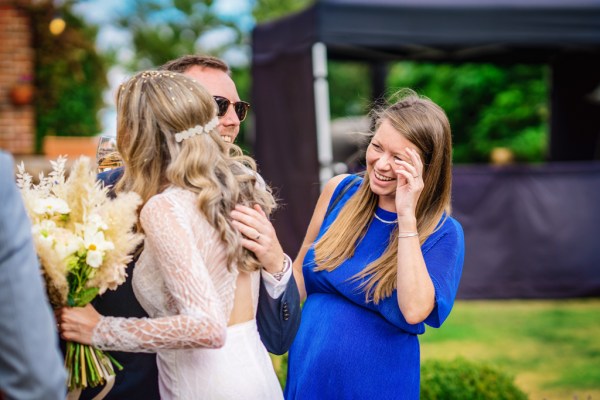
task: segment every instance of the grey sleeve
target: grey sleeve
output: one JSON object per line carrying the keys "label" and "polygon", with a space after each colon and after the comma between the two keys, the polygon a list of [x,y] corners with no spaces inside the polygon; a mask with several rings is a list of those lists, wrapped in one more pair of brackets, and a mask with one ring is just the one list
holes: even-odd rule
{"label": "grey sleeve", "polygon": [[38,263],[31,237],[31,226],[15,183],[12,157],[0,151],[0,390],[6,399],[66,399],[66,377],[58,344],[58,337],[53,316],[44,291]]}

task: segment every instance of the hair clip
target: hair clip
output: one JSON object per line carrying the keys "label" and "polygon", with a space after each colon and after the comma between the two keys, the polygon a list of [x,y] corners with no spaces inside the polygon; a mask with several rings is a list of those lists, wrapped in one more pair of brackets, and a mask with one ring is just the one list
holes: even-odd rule
{"label": "hair clip", "polygon": [[181,142],[186,139],[190,138],[196,135],[199,135],[204,133],[208,133],[217,127],[219,121],[217,117],[212,118],[207,124],[203,126],[201,125],[197,125],[193,127],[183,131],[175,134],[175,138],[176,142]]}

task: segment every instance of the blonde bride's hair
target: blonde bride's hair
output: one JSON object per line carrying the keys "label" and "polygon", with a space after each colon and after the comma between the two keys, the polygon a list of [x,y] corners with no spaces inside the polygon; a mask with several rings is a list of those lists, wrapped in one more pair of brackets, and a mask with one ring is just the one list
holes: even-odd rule
{"label": "blonde bride's hair", "polygon": [[216,127],[209,132],[195,135],[180,142],[176,141],[175,135],[198,125],[205,126],[216,117],[216,105],[212,96],[196,81],[180,73],[165,71],[145,71],[137,74],[120,86],[117,95],[117,147],[124,160],[124,173],[115,190],[135,190],[143,199],[142,207],[149,199],[169,186],[181,187],[197,194],[199,210],[216,230],[225,246],[228,265],[230,269],[237,264],[240,270],[253,271],[260,267],[255,255],[242,247],[240,234],[231,222],[230,213],[238,203],[250,206],[258,203],[268,216],[275,208],[276,204],[270,189],[262,184],[257,184],[256,164],[251,158],[244,155],[238,146],[223,142]]}

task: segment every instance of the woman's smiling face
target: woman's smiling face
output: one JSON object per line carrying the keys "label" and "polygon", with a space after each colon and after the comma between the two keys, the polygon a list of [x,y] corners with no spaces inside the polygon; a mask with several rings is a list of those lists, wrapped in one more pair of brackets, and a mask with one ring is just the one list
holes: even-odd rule
{"label": "woman's smiling face", "polygon": [[395,196],[398,179],[405,179],[396,174],[395,170],[404,168],[395,163],[395,160],[402,160],[412,164],[411,159],[406,150],[407,147],[418,151],[417,147],[391,126],[388,120],[384,120],[375,133],[367,149],[366,156],[366,164],[370,187],[371,191],[380,197],[379,206],[392,200],[392,205]]}

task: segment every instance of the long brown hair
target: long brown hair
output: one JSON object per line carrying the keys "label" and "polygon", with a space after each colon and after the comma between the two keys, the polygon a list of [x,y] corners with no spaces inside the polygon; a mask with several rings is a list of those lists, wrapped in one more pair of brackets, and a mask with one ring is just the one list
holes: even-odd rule
{"label": "long brown hair", "polygon": [[[442,217],[450,215],[451,188],[452,146],[450,124],[444,111],[436,104],[427,98],[418,95],[410,89],[405,89],[396,93],[394,103],[386,107],[373,110],[372,115],[375,119],[375,129],[379,128],[384,121],[388,121],[396,131],[415,146],[423,156],[424,169],[423,173],[424,187],[416,207],[417,228],[421,245],[434,232]],[[315,245],[315,270],[333,270],[346,260],[352,257],[356,246],[364,236],[373,218],[378,202],[378,197],[370,189],[369,178],[367,174],[357,192],[346,203],[333,223]],[[369,264],[353,278],[360,279],[367,278],[362,285],[367,300],[377,303],[384,298],[391,296],[396,287],[398,234],[397,226],[391,234],[389,244],[381,256]]]}
{"label": "long brown hair", "polygon": [[142,207],[152,196],[162,192],[167,186],[175,186],[187,189],[197,194],[199,209],[218,233],[225,246],[229,269],[236,263],[241,270],[253,271],[260,267],[254,254],[241,247],[240,235],[228,216],[238,202],[248,205],[259,204],[268,215],[277,206],[269,188],[256,183],[256,165],[251,158],[243,155],[239,147],[222,141],[216,128],[206,134],[196,135],[180,142],[176,142],[175,135],[197,125],[204,126],[216,117],[216,105],[211,95],[195,81],[180,73],[167,71],[146,71],[137,74],[121,86],[117,95],[117,147],[124,159],[125,166],[123,177],[118,182],[116,190],[136,191],[143,199]]}

